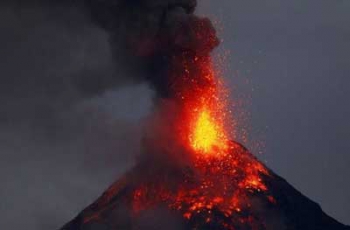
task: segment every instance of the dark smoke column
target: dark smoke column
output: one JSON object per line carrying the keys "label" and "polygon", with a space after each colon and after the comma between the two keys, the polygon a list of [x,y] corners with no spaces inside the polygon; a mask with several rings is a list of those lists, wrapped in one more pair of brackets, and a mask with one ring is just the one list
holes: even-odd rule
{"label": "dark smoke column", "polygon": [[[119,68],[120,73],[135,80],[146,80],[153,86],[159,97],[174,97],[174,88],[171,86],[177,81],[177,77],[182,75],[183,67],[183,62],[191,62],[196,57],[208,57],[210,53],[219,43],[212,25],[208,19],[196,17],[193,13],[197,4],[196,0],[86,0],[87,10],[95,23],[106,30],[110,36],[110,40],[116,64]],[[195,73],[197,71],[195,66],[191,71]]]}

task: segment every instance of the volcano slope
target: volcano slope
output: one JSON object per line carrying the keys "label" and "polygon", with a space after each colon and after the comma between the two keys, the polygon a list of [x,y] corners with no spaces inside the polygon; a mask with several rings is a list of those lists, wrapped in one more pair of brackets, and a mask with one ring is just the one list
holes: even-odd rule
{"label": "volcano slope", "polygon": [[100,198],[85,209],[76,217],[60,229],[63,230],[156,230],[160,229],[179,230],[197,229],[202,230],[312,230],[350,230],[350,228],[338,222],[323,212],[319,205],[304,196],[283,179],[268,169],[253,156],[248,150],[238,143],[231,142],[229,155],[217,158],[193,159],[187,162],[176,163],[157,159],[150,157],[145,157],[131,170],[104,192]]}

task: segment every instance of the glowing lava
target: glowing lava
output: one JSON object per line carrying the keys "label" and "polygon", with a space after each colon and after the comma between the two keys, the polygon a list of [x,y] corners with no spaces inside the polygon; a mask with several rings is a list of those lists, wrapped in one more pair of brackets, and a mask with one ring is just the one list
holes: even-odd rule
{"label": "glowing lava", "polygon": [[205,108],[200,112],[196,122],[195,121],[195,126],[192,134],[190,134],[190,143],[194,150],[202,152],[207,154],[212,153],[216,150],[214,148],[220,149],[224,149],[227,147],[226,142],[226,137],[224,134],[223,127],[216,123],[210,112],[207,108]]}
{"label": "glowing lava", "polygon": [[[174,73],[180,75],[181,77],[174,76],[175,81],[172,85],[175,96],[174,100],[178,103],[179,116],[179,120],[176,125],[177,129],[176,132],[180,138],[183,145],[187,146],[197,154],[209,156],[220,155],[229,149],[228,143],[229,139],[227,130],[231,130],[233,128],[226,116],[228,110],[226,106],[227,98],[226,91],[221,83],[213,66],[212,61],[210,56],[196,56],[190,58],[186,57],[184,60],[182,56],[174,60],[177,67],[183,71],[174,71]],[[181,65],[177,66],[179,62]]]}
{"label": "glowing lava", "polygon": [[157,179],[143,183],[135,189],[132,199],[132,206],[136,215],[160,204],[166,204],[170,209],[179,213],[189,222],[195,221],[196,230],[204,226],[213,226],[208,229],[240,229],[239,226],[244,226],[254,230],[261,222],[258,216],[251,211],[252,207],[251,196],[257,193],[262,194],[268,202],[272,199],[261,175],[268,176],[268,172],[264,166],[248,154],[246,149],[240,145],[229,140],[227,133],[233,127],[225,124],[226,116],[226,98],[219,96],[222,89],[211,63],[211,59],[207,56],[201,57],[196,57],[182,61],[183,67],[183,76],[177,78],[180,82],[175,83],[176,89],[179,114],[179,119],[174,121],[177,130],[174,141],[180,141],[179,145],[183,145],[193,157],[186,167],[175,169],[175,177],[172,170],[169,175],[165,172],[156,174]]}
{"label": "glowing lava", "polygon": [[[268,170],[247,151],[243,146],[229,140],[227,133],[232,126],[226,125],[226,97],[219,97],[221,88],[214,71],[209,57],[204,57],[188,59],[183,62],[183,75],[178,78],[180,82],[173,85],[177,92],[175,100],[178,112],[176,118],[172,120],[175,130],[171,130],[171,145],[174,141],[181,148],[175,148],[175,154],[179,159],[182,148],[191,157],[177,164],[170,162],[161,162],[155,165],[153,160],[140,166],[140,174],[134,175],[132,185],[127,191],[132,191],[125,196],[122,196],[130,207],[132,218],[138,218],[143,213],[158,207],[166,207],[175,215],[179,215],[189,225],[196,229],[230,230],[243,229],[264,229],[264,224],[260,216],[254,209],[253,196],[264,197],[266,203],[273,204],[275,201],[263,179],[269,175]],[[118,195],[111,196],[107,194],[103,200],[108,200]],[[89,221],[97,216],[93,216],[85,221]],[[159,144],[157,138],[155,146]],[[177,160],[176,156],[173,160]]]}

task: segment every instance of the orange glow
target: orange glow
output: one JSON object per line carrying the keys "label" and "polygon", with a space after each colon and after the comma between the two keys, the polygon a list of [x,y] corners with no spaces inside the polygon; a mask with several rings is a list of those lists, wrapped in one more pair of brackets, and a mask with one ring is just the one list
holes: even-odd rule
{"label": "orange glow", "polygon": [[[249,217],[250,209],[253,204],[250,197],[256,193],[263,194],[268,202],[275,205],[275,199],[270,195],[267,187],[261,177],[261,175],[269,176],[265,167],[253,157],[241,146],[233,142],[226,143],[227,148],[221,155],[209,155],[205,157],[201,154],[197,155],[192,169],[196,171],[196,177],[189,180],[185,180],[176,187],[175,191],[172,184],[167,182],[168,178],[154,182],[143,184],[134,191],[132,198],[132,204],[133,210],[136,215],[144,210],[151,208],[161,203],[166,203],[170,209],[181,213],[184,219],[189,221],[196,218],[200,225],[201,223],[198,219],[202,218],[202,223],[208,223],[212,222],[221,224],[224,229],[235,230],[234,226],[244,225],[245,226],[254,226],[258,221],[258,217],[253,215]],[[217,216],[218,211],[232,222],[222,222]]]}
{"label": "orange glow", "polygon": [[174,75],[174,79],[181,79],[181,81],[177,81],[172,84],[176,95],[176,100],[179,104],[180,118],[177,127],[179,136],[184,145],[193,150],[195,154],[209,156],[218,156],[228,150],[228,130],[232,129],[230,123],[224,123],[228,120],[226,116],[227,112],[226,103],[227,99],[226,90],[223,89],[216,72],[213,67],[211,58],[207,56],[196,56],[192,59],[176,60],[176,63],[182,63],[183,68],[183,72],[179,73],[183,76],[178,78]]}
{"label": "orange glow", "polygon": [[211,115],[207,108],[205,108],[200,112],[195,124],[195,126],[192,134],[190,134],[190,143],[194,150],[202,152],[207,154],[214,151],[214,147],[222,149],[226,147],[226,142],[225,144],[226,138],[224,135],[223,127],[221,127],[219,123],[218,125]]}

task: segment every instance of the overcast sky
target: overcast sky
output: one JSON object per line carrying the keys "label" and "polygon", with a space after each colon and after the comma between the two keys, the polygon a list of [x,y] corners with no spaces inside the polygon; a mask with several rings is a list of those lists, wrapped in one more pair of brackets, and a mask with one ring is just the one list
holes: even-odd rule
{"label": "overcast sky", "polygon": [[[152,91],[145,85],[129,85],[101,92],[96,85],[102,78],[105,83],[114,75],[107,34],[94,26],[76,9],[64,6],[48,7],[28,5],[14,8],[12,4],[2,4],[0,10],[0,152],[1,156],[0,167],[1,186],[0,225],[10,229],[56,229],[70,219],[91,202],[110,184],[133,163],[133,158],[138,152],[140,133],[138,121],[151,110]],[[226,61],[225,77],[232,92],[232,101],[243,104],[233,108],[243,112],[248,118],[244,126],[249,131],[248,146],[275,171],[306,195],[320,204],[327,213],[344,223],[350,224],[350,183],[349,178],[350,150],[350,78],[350,2],[345,0],[295,0],[291,1],[273,0],[220,0],[201,0],[199,13],[207,15],[219,22],[219,31],[223,44],[216,54],[231,52]]]}

